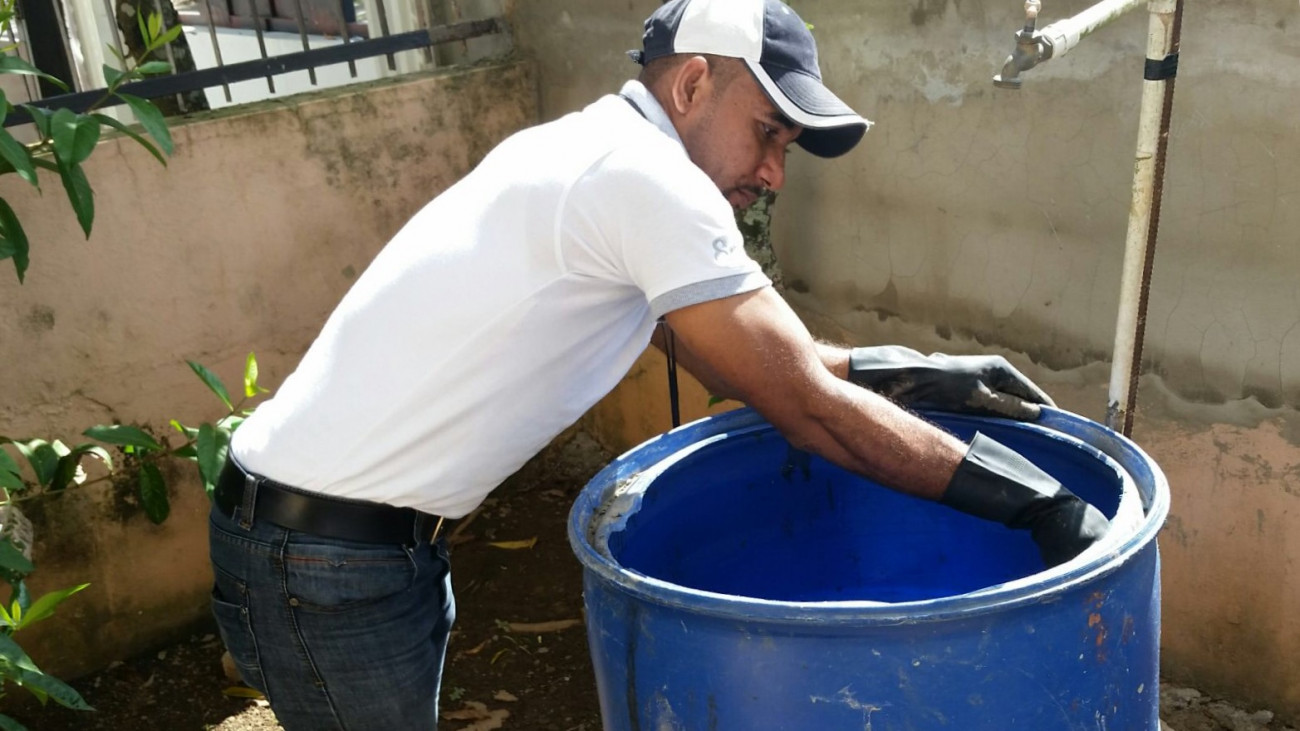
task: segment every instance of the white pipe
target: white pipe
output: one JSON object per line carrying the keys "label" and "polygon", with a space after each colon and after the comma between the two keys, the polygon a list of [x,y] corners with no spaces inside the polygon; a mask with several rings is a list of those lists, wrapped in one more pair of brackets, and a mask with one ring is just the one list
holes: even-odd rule
{"label": "white pipe", "polygon": [[1051,58],[1058,58],[1076,46],[1082,38],[1125,13],[1135,8],[1147,0],[1103,0],[1072,17],[1054,22],[1042,29],[1041,34],[1051,45]]}
{"label": "white pipe", "polygon": [[[1119,432],[1126,422],[1128,400],[1132,386],[1130,375],[1134,372],[1138,321],[1144,267],[1149,244],[1148,231],[1151,218],[1157,156],[1166,80],[1144,80],[1140,111],[1132,197],[1123,264],[1119,308],[1116,326],[1107,410],[1107,426]],[[1174,17],[1177,0],[1151,0],[1148,7],[1150,15],[1146,58],[1154,60],[1164,60],[1172,50]]]}

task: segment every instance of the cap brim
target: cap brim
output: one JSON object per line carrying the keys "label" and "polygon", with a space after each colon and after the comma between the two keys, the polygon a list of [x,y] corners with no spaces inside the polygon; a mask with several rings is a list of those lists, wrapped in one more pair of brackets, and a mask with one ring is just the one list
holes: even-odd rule
{"label": "cap brim", "polygon": [[856,146],[871,125],[870,121],[860,116],[817,79],[803,73],[774,66],[769,67],[745,58],[747,65],[765,93],[782,114],[804,129],[796,142],[813,155],[830,158],[843,155]]}

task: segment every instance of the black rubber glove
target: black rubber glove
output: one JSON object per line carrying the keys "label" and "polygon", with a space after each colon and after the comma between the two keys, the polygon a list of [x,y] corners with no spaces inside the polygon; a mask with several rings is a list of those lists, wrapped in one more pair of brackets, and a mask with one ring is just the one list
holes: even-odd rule
{"label": "black rubber glove", "polygon": [[1039,405],[1055,405],[1047,394],[1000,356],[954,356],[938,353],[927,356],[903,346],[858,347],[850,351],[849,381],[868,388],[909,407],[1012,418],[1024,421],[1035,421],[1040,415]]}
{"label": "black rubber glove", "polygon": [[1066,489],[1060,483],[1019,454],[978,432],[941,498],[940,503],[974,516],[1002,523],[1011,529],[1029,529],[1046,566],[1052,567],[1070,560],[1105,536],[1110,522],[1094,507]]}

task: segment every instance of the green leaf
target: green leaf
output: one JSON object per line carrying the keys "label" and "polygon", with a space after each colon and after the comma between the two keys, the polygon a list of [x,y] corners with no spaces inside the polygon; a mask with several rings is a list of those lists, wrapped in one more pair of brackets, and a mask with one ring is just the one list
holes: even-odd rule
{"label": "green leaf", "polygon": [[246,363],[244,371],[244,390],[246,397],[252,398],[258,394],[266,392],[266,389],[261,389],[258,385],[259,368],[254,353],[250,351],[246,359]]}
{"label": "green leaf", "polygon": [[0,623],[12,629],[16,628],[17,624],[6,608],[0,603]]}
{"label": "green leaf", "polygon": [[171,71],[171,65],[165,61],[149,61],[139,66],[136,70],[143,75],[154,75],[165,74]]}
{"label": "green leaf", "polygon": [[14,616],[18,618],[22,618],[22,612],[31,607],[31,598],[25,581],[19,581],[14,586],[14,590],[11,594],[11,600],[16,606],[16,610]]}
{"label": "green leaf", "polygon": [[29,731],[27,728],[13,719],[3,714],[0,714],[0,731]]}
{"label": "green leaf", "polygon": [[99,140],[101,133],[100,123],[92,116],[84,115],[78,115],[73,146],[73,156],[75,163],[79,164],[88,158],[93,152]]}
{"label": "green leaf", "polygon": [[60,456],[54,448],[47,441],[37,439],[26,442],[14,441],[15,445],[31,465],[39,485],[43,486],[47,485],[55,474]]}
{"label": "green leaf", "polygon": [[80,453],[60,456],[54,474],[49,485],[50,491],[58,491],[62,490],[72,483],[76,475],[81,457]]}
{"label": "green leaf", "polygon": [[9,539],[0,539],[0,568],[24,576],[31,573],[34,569],[33,565]]}
{"label": "green leaf", "polygon": [[52,140],[55,157],[63,164],[74,164],[79,161],[74,159],[74,150],[77,122],[77,114],[66,108],[60,108],[54,111],[50,121],[50,136]]}
{"label": "green leaf", "polygon": [[29,243],[25,233],[14,211],[4,199],[0,197],[0,227],[3,231],[3,235],[0,239],[0,259],[12,257],[19,281],[22,283],[29,265]]}
{"label": "green leaf", "polygon": [[24,145],[16,141],[6,129],[0,128],[0,156],[12,166],[19,176],[30,184],[39,188],[39,184],[30,154]]}
{"label": "green leaf", "polygon": [[65,707],[73,710],[90,711],[94,710],[73,688],[60,680],[39,670],[34,671],[22,671],[21,678],[17,682],[32,693],[38,695],[43,694]]}
{"label": "green leaf", "polygon": [[89,238],[94,218],[94,194],[82,168],[77,164],[61,164],[59,168],[61,179],[70,202],[76,214],[78,220],[87,238]]}
{"label": "green leaf", "polygon": [[229,442],[229,432],[214,427],[210,424],[205,423],[200,426],[196,447],[200,474],[205,484],[205,488],[210,494],[215,485],[226,460]]}
{"label": "green leaf", "polygon": [[34,125],[44,138],[50,138],[50,122],[53,112],[47,109],[29,104],[17,105],[28,112],[32,119]]}
{"label": "green leaf", "polygon": [[208,369],[202,365],[193,361],[187,360],[187,363],[213,393],[217,395],[229,410],[233,410],[233,408],[228,392],[220,379]]}
{"label": "green leaf", "polygon": [[20,492],[25,490],[26,486],[21,477],[21,472],[18,465],[6,451],[0,449],[0,487],[10,492]]}
{"label": "green leaf", "polygon": [[147,21],[144,13],[139,12],[137,7],[136,19],[140,36],[145,41],[146,45],[152,37],[149,33]]}
{"label": "green leaf", "polygon": [[96,440],[110,444],[135,447],[152,450],[162,450],[162,446],[156,439],[138,427],[123,425],[97,425],[84,430],[83,435]]}
{"label": "green leaf", "polygon": [[19,474],[5,470],[0,470],[0,487],[11,493],[26,491],[27,486],[22,480]]}
{"label": "green leaf", "polygon": [[175,419],[172,419],[169,424],[177,431],[183,434],[189,439],[193,439],[197,437],[198,429],[185,426]]}
{"label": "green leaf", "polygon": [[32,660],[16,641],[8,634],[0,633],[0,659],[8,663],[11,667],[32,672],[41,672]]}
{"label": "green leaf", "polygon": [[89,583],[48,593],[42,596],[34,602],[26,612],[22,621],[22,626],[26,627],[52,616],[56,607],[72,595],[87,588]]}
{"label": "green leaf", "polygon": [[151,43],[158,37],[161,31],[162,23],[162,18],[160,13],[150,13],[148,16],[148,31],[147,40]]}
{"label": "green leaf", "polygon": [[162,47],[171,43],[182,33],[182,28],[179,24],[167,30],[163,35],[156,39],[152,46],[151,50]]}
{"label": "green leaf", "polygon": [[82,444],[74,448],[72,452],[83,455],[88,454],[95,456],[102,461],[107,469],[111,470],[113,466],[112,458],[108,451],[97,445],[91,444]]}
{"label": "green leaf", "polygon": [[142,466],[139,476],[139,495],[147,517],[155,524],[160,524],[166,520],[170,510],[165,481],[157,466],[151,462],[147,462]]}
{"label": "green leaf", "polygon": [[151,143],[146,139],[135,132],[119,120],[104,114],[95,114],[91,116],[102,122],[125,134],[143,146],[157,159],[166,167],[167,161],[161,152]]}
{"label": "green leaf", "polygon": [[38,69],[19,57],[5,54],[0,56],[0,73],[20,74],[37,76],[47,80],[66,92],[69,88],[63,81]]}
{"label": "green leaf", "polygon": [[[129,105],[146,132],[154,138],[165,153],[170,156],[173,150],[173,142],[162,113],[150,102],[142,98],[126,94],[118,93],[117,97]],[[178,25],[176,30],[181,29]]]}
{"label": "green leaf", "polygon": [[125,72],[107,64],[103,64],[102,69],[107,85],[111,88],[118,84],[123,78],[128,76],[130,72]]}
{"label": "green leaf", "polygon": [[171,454],[175,457],[197,461],[197,448],[193,445],[186,445],[175,450]]}
{"label": "green leaf", "polygon": [[112,461],[108,452],[98,445],[90,444],[83,444],[69,450],[60,443],[56,441],[55,448],[62,447],[67,453],[61,453],[56,473],[50,484],[50,489],[56,491],[61,490],[74,482],[80,484],[85,478],[85,473],[79,469],[82,458],[88,454],[98,457],[102,461],[111,469]]}

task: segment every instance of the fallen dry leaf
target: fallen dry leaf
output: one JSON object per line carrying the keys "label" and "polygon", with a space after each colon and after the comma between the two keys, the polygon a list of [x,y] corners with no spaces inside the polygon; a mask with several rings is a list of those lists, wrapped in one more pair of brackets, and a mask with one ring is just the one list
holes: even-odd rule
{"label": "fallen dry leaf", "polygon": [[529,539],[509,541],[490,542],[489,545],[499,548],[512,550],[523,549],[531,549],[536,545],[538,538],[535,536]]}
{"label": "fallen dry leaf", "polygon": [[483,506],[480,506],[458,522],[455,528],[448,537],[448,544],[455,545],[463,541],[462,538],[468,539],[464,535],[469,525],[482,513]]}
{"label": "fallen dry leaf", "polygon": [[505,690],[498,690],[493,696],[494,700],[509,702],[519,701],[517,697]]}
{"label": "fallen dry leaf", "polygon": [[485,704],[477,701],[466,701],[462,709],[454,711],[446,711],[441,714],[442,718],[446,720],[474,721],[469,725],[459,731],[493,731],[502,727],[506,719],[510,716],[510,711],[503,709],[497,709],[489,710]]}
{"label": "fallen dry leaf", "polygon": [[471,656],[478,654],[480,652],[491,642],[492,638],[490,637],[474,647],[460,652],[459,654]]}
{"label": "fallen dry leaf", "polygon": [[240,686],[234,686],[223,689],[223,694],[230,697],[257,699],[263,699],[264,697],[262,693],[253,688]]}
{"label": "fallen dry leaf", "polygon": [[584,620],[578,619],[566,619],[535,623],[508,623],[507,626],[510,632],[527,634],[559,631],[582,625]]}

